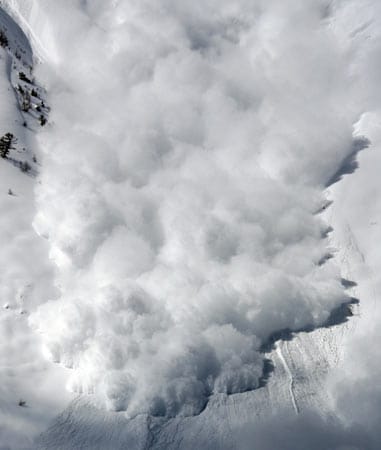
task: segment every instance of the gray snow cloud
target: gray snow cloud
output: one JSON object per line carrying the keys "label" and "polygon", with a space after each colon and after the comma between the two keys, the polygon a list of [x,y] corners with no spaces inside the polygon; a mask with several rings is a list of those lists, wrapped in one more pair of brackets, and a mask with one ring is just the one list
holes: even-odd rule
{"label": "gray snow cloud", "polygon": [[294,330],[323,324],[332,309],[347,299],[338,269],[331,260],[319,265],[327,253],[327,225],[316,213],[325,202],[323,188],[352,149],[352,126],[361,112],[352,92],[356,77],[349,75],[349,57],[344,45],[338,40],[327,16],[329,2],[323,0],[283,1],[209,0],[202,2],[162,0],[156,2],[127,0],[111,2],[70,0],[52,2],[40,1],[49,23],[41,27],[40,38],[51,59],[38,70],[50,93],[51,123],[38,139],[45,152],[35,223],[36,231],[49,240],[51,257],[57,265],[56,283],[60,296],[48,299],[30,319],[32,326],[42,333],[48,357],[73,369],[69,387],[77,392],[96,392],[108,408],[170,416],[197,414],[212,393],[237,393],[258,387],[264,363],[260,347],[274,332],[287,328]]}

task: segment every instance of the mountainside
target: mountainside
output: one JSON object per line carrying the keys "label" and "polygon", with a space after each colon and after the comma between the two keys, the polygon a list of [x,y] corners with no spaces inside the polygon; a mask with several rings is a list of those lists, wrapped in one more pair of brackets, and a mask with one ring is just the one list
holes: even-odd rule
{"label": "mountainside", "polygon": [[[34,136],[42,129],[39,118],[41,114],[48,115],[47,108],[40,112],[35,109],[46,98],[43,89],[33,82],[32,64],[33,60],[31,47],[23,32],[4,11],[0,9],[0,30],[7,36],[8,44],[0,48],[0,88],[2,103],[0,110],[0,133],[2,137],[11,132],[13,136],[8,156],[0,159],[1,249],[1,288],[0,330],[2,343],[0,350],[0,398],[0,441],[3,448],[31,448],[33,437],[44,429],[52,418],[65,404],[61,399],[70,397],[64,392],[57,394],[56,387],[58,382],[64,383],[59,369],[46,361],[41,353],[41,341],[28,325],[28,317],[45,298],[55,291],[51,281],[54,269],[49,261],[49,251],[45,241],[38,237],[32,226],[35,213],[34,189],[41,169],[41,155]],[[37,96],[30,95],[33,89]],[[19,405],[26,401],[25,407]]]}
{"label": "mountainside", "polygon": [[0,377],[0,447],[15,449],[307,449],[378,449],[381,392],[378,386],[380,341],[378,328],[381,256],[377,246],[380,235],[380,116],[378,87],[381,7],[374,1],[261,1],[207,2],[201,8],[188,2],[120,0],[108,5],[98,1],[1,0],[0,4],[0,130],[2,146],[10,149],[0,160],[1,246]]}

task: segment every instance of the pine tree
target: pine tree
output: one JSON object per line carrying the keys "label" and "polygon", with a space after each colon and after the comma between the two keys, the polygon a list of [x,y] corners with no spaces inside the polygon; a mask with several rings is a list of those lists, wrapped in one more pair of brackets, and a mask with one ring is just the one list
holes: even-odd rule
{"label": "pine tree", "polygon": [[13,134],[8,132],[3,136],[0,139],[0,157],[3,158],[7,158],[7,157],[9,153],[10,149],[13,149],[12,144],[16,142]]}
{"label": "pine tree", "polygon": [[40,124],[42,126],[43,126],[47,123],[47,119],[41,114],[39,118]]}
{"label": "pine tree", "polygon": [[27,83],[32,84],[32,81],[28,78],[24,72],[19,72],[19,79]]}
{"label": "pine tree", "polygon": [[6,48],[4,47],[8,47],[9,41],[8,43],[8,39],[3,30],[0,30],[0,46]]}

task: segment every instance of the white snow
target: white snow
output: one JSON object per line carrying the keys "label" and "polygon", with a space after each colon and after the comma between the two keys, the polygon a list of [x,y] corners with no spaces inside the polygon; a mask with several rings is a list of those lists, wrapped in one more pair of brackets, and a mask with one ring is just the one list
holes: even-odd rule
{"label": "white snow", "polygon": [[[38,176],[35,205],[32,190],[33,180],[3,164],[5,183],[15,183],[15,193],[25,188],[25,200],[16,209],[14,196],[4,198],[4,208],[10,208],[9,222],[0,222],[14,236],[25,235],[30,262],[19,255],[21,245],[4,237],[3,267],[13,261],[1,284],[4,302],[11,307],[4,310],[4,337],[36,363],[36,381],[49,366],[48,381],[63,389],[64,382],[56,381],[53,365],[41,361],[40,338],[47,358],[70,368],[69,389],[81,394],[36,441],[37,448],[253,448],[336,448],[377,448],[380,397],[377,387],[379,334],[375,324],[380,256],[375,245],[379,236],[378,148],[380,144],[378,78],[380,8],[375,1],[361,0],[361,15],[356,1],[205,1],[202,8],[190,1],[114,1],[111,6],[101,1],[11,1],[4,3],[18,21],[45,62],[36,71],[49,93],[51,124],[38,134],[38,143],[44,154]],[[46,423],[49,386],[38,405],[46,415],[35,425],[36,409],[26,421],[28,427],[17,442],[15,431],[27,413],[6,395],[4,442],[20,446]],[[15,133],[26,147],[38,149],[30,132],[20,127],[22,119],[9,86],[9,57],[4,52],[1,90],[8,99],[3,122],[19,120]],[[350,321],[334,325],[330,314],[352,295],[361,299]],[[8,347],[3,350],[11,368],[10,385],[19,392],[26,372],[16,372],[23,355],[10,360]],[[275,334],[287,329],[295,332],[285,334],[264,354],[263,347]],[[16,318],[16,305],[26,309],[28,320]],[[266,357],[275,365],[266,383]],[[323,445],[312,436],[325,437]]]}
{"label": "white snow", "polygon": [[[210,394],[241,392],[258,387],[263,368],[260,346],[273,333],[286,327],[295,330],[323,324],[332,309],[347,299],[338,269],[332,261],[319,265],[326,252],[326,225],[315,212],[325,201],[322,189],[352,149],[352,122],[357,119],[356,105],[348,101],[345,110],[341,105],[354,83],[346,74],[347,61],[330,28],[324,22],[320,8],[290,2],[287,9],[274,2],[260,12],[258,3],[226,2],[217,10],[213,1],[206,3],[203,10],[186,3],[163,2],[159,6],[125,1],[117,3],[112,10],[104,4],[49,5],[41,2],[49,24],[57,24],[57,34],[48,37],[54,55],[40,73],[51,95],[53,126],[39,138],[45,153],[34,228],[48,239],[58,270],[55,283],[60,287],[60,300],[46,302],[29,321],[42,334],[49,357],[73,369],[70,385],[71,390],[98,394],[110,409],[126,409],[131,416],[144,412],[168,416],[200,413]],[[62,24],[62,14],[71,18]],[[82,45],[75,45],[82,35]]]}
{"label": "white snow", "polygon": [[[6,31],[11,51],[0,48],[0,94],[1,98],[0,119],[0,137],[9,131],[18,139],[7,159],[0,159],[0,208],[1,212],[0,229],[0,380],[0,443],[3,448],[31,448],[33,437],[45,429],[52,417],[59,412],[72,397],[64,388],[66,375],[63,369],[47,363],[41,352],[42,343],[38,335],[32,332],[28,324],[28,317],[47,297],[54,297],[53,276],[54,268],[48,257],[48,244],[37,236],[32,226],[35,209],[34,189],[36,182],[36,174],[41,170],[40,154],[36,145],[33,130],[40,128],[34,111],[23,115],[20,111],[15,88],[18,84],[25,86],[18,75],[21,70],[29,76],[29,66],[32,61],[31,49],[24,35],[10,18],[0,10],[0,29]],[[25,173],[20,170],[19,163],[25,161],[30,164],[31,169]],[[19,401],[25,401],[25,407],[19,406]],[[15,57],[16,52],[20,55],[20,60]],[[27,127],[22,126],[24,121],[28,123]]]}

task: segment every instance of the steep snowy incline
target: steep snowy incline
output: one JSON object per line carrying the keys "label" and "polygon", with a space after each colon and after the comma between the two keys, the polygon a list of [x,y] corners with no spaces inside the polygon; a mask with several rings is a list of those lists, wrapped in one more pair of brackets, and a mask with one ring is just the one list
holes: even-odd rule
{"label": "steep snowy incline", "polygon": [[[201,412],[212,394],[234,394],[259,387],[264,365],[261,347],[275,332],[288,328],[295,331],[324,324],[332,310],[348,299],[337,267],[330,259],[325,262],[328,227],[315,212],[325,203],[322,187],[352,149],[352,123],[358,116],[352,99],[344,110],[339,107],[354,82],[346,74],[347,61],[320,7],[289,3],[289,9],[272,3],[261,12],[260,4],[237,0],[233,6],[227,1],[218,9],[212,0],[206,4],[207,14],[187,2],[154,4],[126,0],[116,3],[112,9],[100,4],[77,2],[40,5],[57,33],[44,37],[51,47],[52,57],[42,71],[51,89],[53,127],[40,138],[45,154],[34,227],[50,241],[51,255],[57,265],[56,282],[60,289],[59,301],[46,301],[29,321],[41,333],[49,359],[72,368],[70,388],[78,392],[95,393],[108,409],[127,410],[129,416],[149,412],[156,416],[185,416]],[[330,95],[326,95],[326,79],[331,82]],[[300,43],[300,34],[306,37],[309,46]]]}
{"label": "steep snowy incline", "polygon": [[[356,281],[355,294],[361,301],[357,314],[359,315],[356,326],[343,342],[343,350],[344,357],[338,371],[331,375],[330,386],[337,409],[343,421],[351,426],[360,427],[369,440],[366,448],[379,449],[381,438],[379,425],[381,420],[381,391],[379,381],[381,374],[380,364],[381,358],[381,335],[380,331],[381,315],[381,253],[380,249],[381,235],[381,188],[380,179],[381,157],[381,109],[375,108],[364,115],[357,125],[357,133],[368,136],[371,142],[370,149],[358,155],[359,169],[332,188],[331,195],[337,206],[332,208],[330,220],[337,231],[333,236],[335,245],[339,250],[337,255],[350,278]],[[376,33],[380,33],[379,27]]]}
{"label": "steep snowy incline", "polygon": [[33,52],[35,57],[41,60],[48,58],[49,53],[42,44],[41,39],[41,35],[46,34],[51,32],[49,24],[44,14],[44,11],[41,0],[0,0],[0,7],[9,14],[23,31],[24,39],[27,37],[28,46],[30,47],[29,41],[33,48]]}
{"label": "steep snowy incline", "polygon": [[[34,133],[41,129],[38,118],[40,114],[34,108],[42,101],[36,97],[31,97],[29,111],[21,112],[22,100],[33,88],[40,96],[43,92],[38,86],[24,80],[33,78],[31,69],[33,57],[29,43],[22,31],[6,13],[0,9],[0,29],[4,46],[0,47],[0,139],[10,132],[13,136],[11,147],[6,158],[0,158],[0,296],[0,448],[25,449],[31,448],[34,437],[40,433],[71,397],[64,389],[57,393],[57,382],[64,383],[63,369],[46,363],[41,353],[41,340],[28,326],[28,317],[44,299],[46,295],[54,296],[53,279],[53,269],[48,257],[49,249],[45,242],[38,237],[32,226],[35,210],[34,190],[36,182],[36,176],[41,169],[39,150],[35,141]],[[24,79],[20,79],[20,73],[24,74]]]}
{"label": "steep snowy incline", "polygon": [[[357,153],[368,142],[357,135],[366,134],[377,146],[375,127],[359,126],[352,139],[352,124],[372,105],[364,91],[363,73],[371,58],[361,58],[369,44],[365,19],[378,11],[372,2],[363,0],[363,17],[353,16],[355,1],[266,2],[205,2],[206,14],[190,3],[164,0],[154,7],[149,2],[115,1],[111,10],[102,2],[35,2],[34,16],[50,18],[37,33],[48,58],[41,71],[52,93],[54,126],[39,138],[45,151],[35,228],[49,240],[50,254],[57,266],[54,279],[59,291],[44,295],[44,302],[28,322],[41,332],[47,356],[72,368],[70,388],[85,394],[71,403],[35,442],[39,449],[136,449],[251,448],[266,449],[375,448],[376,407],[367,423],[352,409],[362,380],[374,381],[366,370],[353,371],[353,361],[372,363],[359,353],[352,354],[351,334],[377,352],[367,337],[370,319],[363,320],[362,308],[352,304],[353,317],[348,321],[350,297],[370,297],[370,266],[379,267],[377,253],[357,236],[365,227],[353,217],[343,226],[342,195],[339,188],[362,170],[339,181],[342,175],[354,172]],[[324,187],[336,182],[328,191],[335,203],[327,209]],[[21,1],[8,2],[19,15]],[[359,432],[352,432],[353,422],[359,422]],[[374,342],[379,342],[376,329],[371,331]],[[28,23],[30,35],[38,22]],[[83,46],[76,46],[79,32]],[[348,192],[359,190],[357,183]],[[370,400],[365,409],[372,412]]]}
{"label": "steep snowy incline", "polygon": [[[175,449],[190,450],[195,448],[210,449],[262,449],[263,426],[279,419],[278,415],[297,419],[297,412],[302,415],[311,411],[317,412],[319,416],[335,418],[336,412],[327,388],[327,379],[334,374],[342,360],[346,337],[352,333],[358,319],[354,317],[343,324],[306,333],[298,333],[291,341],[277,341],[277,349],[282,349],[282,357],[276,349],[266,356],[274,363],[274,369],[266,385],[254,391],[226,396],[218,395],[211,398],[205,410],[199,416],[169,419],[151,417],[143,414],[130,420],[120,413],[108,412],[97,406],[94,398],[90,397],[79,398],[57,417],[53,424],[37,441],[37,448],[42,450],[55,449],[73,450],[78,448],[100,450],[106,449],[121,450],[126,448],[130,450],[151,449]],[[290,436],[285,434],[282,444],[284,450],[300,448],[289,446]],[[351,435],[342,434],[340,444],[351,444]],[[293,391],[291,396],[289,381],[293,381]],[[274,428],[273,435],[278,437],[278,432]],[[252,446],[257,438],[257,447]],[[322,433],[327,432],[322,426]]]}
{"label": "steep snowy incline", "polygon": [[[342,266],[342,273],[353,297],[360,297],[364,305],[352,306],[353,316],[340,324],[312,331],[294,334],[292,340],[277,340],[275,349],[266,355],[275,365],[265,386],[254,391],[227,396],[223,395],[215,396],[210,400],[205,410],[198,416],[165,420],[144,415],[129,419],[119,413],[107,412],[96,406],[96,401],[90,397],[77,399],[55,420],[53,425],[37,440],[37,449],[125,449],[170,449],[180,448],[185,450],[197,448],[214,449],[264,449],[281,448],[286,450],[305,449],[306,441],[310,449],[339,448],[343,445],[362,450],[364,443],[375,449],[366,439],[351,432],[352,422],[350,411],[356,411],[353,404],[348,411],[343,411],[337,403],[338,397],[337,392],[346,387],[353,374],[348,362],[353,356],[353,348],[359,336],[365,335],[373,325],[371,320],[364,320],[364,310],[368,309],[378,318],[374,289],[374,279],[362,252],[348,226],[350,219],[355,229],[366,236],[368,227],[376,225],[367,218],[380,215],[378,207],[368,209],[360,221],[350,217],[352,212],[356,217],[357,202],[347,193],[361,191],[364,184],[378,190],[379,153],[375,153],[376,139],[373,146],[360,156],[360,170],[331,187],[328,194],[333,202],[324,214],[336,226],[329,239],[336,258]],[[279,413],[289,427],[288,431],[275,429],[279,422]],[[302,418],[311,411],[320,416],[312,416],[314,425]],[[313,443],[305,437],[318,431],[317,442]],[[374,176],[369,179],[368,167],[373,167]],[[319,423],[320,417],[328,417],[328,422]],[[364,418],[357,417],[358,424],[364,424]],[[345,391],[345,396],[350,399],[353,394]],[[335,422],[338,415],[343,420],[339,423]],[[363,223],[364,229],[359,228],[359,222]],[[292,420],[299,414],[301,419]],[[363,133],[367,134],[369,130],[364,128]],[[358,280],[358,285],[350,280]],[[368,163],[363,168],[364,160]]]}

